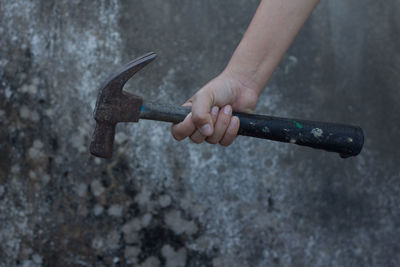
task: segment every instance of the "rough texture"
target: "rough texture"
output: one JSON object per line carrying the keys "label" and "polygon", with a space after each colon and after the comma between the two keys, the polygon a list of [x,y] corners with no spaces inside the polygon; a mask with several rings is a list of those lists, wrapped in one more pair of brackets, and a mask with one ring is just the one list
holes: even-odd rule
{"label": "rough texture", "polygon": [[181,104],[206,82],[222,70],[249,23],[259,1],[104,1],[22,1],[2,0],[0,4],[0,266],[107,266],[132,264],[136,266],[400,266],[400,197],[400,179],[398,139],[400,106],[399,1],[351,0],[323,1],[306,24],[261,96],[257,109],[258,113],[358,124],[365,129],[366,145],[359,157],[343,160],[336,155],[290,145],[241,137],[230,148],[173,141],[168,124],[144,121],[138,124],[118,125],[114,158],[108,161],[92,158],[87,151],[94,124],[92,113],[98,88],[111,72],[127,61],[151,50],[159,53],[159,58],[134,78],[125,88],[150,100]]}

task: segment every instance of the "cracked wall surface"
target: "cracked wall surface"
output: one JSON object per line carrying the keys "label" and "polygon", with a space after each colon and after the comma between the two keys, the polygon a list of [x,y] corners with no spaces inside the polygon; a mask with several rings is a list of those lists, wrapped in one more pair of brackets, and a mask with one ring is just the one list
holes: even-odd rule
{"label": "cracked wall surface", "polygon": [[99,0],[95,2],[83,1],[21,1],[1,0],[0,5],[0,266],[400,266],[400,215],[399,118],[400,110],[399,1],[372,1],[338,0],[321,2],[296,39],[260,97],[256,113],[355,124],[363,126],[366,137],[364,149],[359,156],[344,160],[337,155],[292,145],[240,137],[229,148],[173,141],[168,123],[146,121],[118,125],[113,159],[103,160],[90,156],[88,148],[94,125],[92,114],[98,90],[105,79],[121,65],[149,51],[157,52],[158,58],[134,77],[124,88],[149,100],[179,105],[224,68],[247,26],[258,4],[256,0],[222,1],[138,1]]}

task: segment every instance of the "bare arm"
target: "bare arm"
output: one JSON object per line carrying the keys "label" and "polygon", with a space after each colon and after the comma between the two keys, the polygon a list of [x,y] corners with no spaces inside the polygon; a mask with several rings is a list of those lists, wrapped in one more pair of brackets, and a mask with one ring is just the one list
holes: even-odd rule
{"label": "bare arm", "polygon": [[273,72],[302,26],[307,19],[319,0],[262,0],[245,34],[224,71],[198,91],[195,95],[186,102],[185,106],[192,106],[192,113],[182,122],[172,126],[172,133],[175,139],[181,140],[189,136],[193,142],[200,143],[205,140],[213,144],[230,145],[237,135],[239,127],[239,119],[232,115],[232,109],[237,111],[252,112],[256,105],[258,96],[267,83]]}
{"label": "bare arm", "polygon": [[318,2],[318,0],[262,0],[253,19],[244,36],[233,55],[227,67],[227,71],[231,71],[232,75],[238,76],[245,85],[256,89],[259,94],[263,89],[275,69],[279,63],[295,37],[307,19]]}

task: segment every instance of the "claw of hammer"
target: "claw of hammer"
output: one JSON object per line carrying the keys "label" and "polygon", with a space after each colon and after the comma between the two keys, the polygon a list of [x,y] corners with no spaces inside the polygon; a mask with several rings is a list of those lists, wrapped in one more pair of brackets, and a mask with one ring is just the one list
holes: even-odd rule
{"label": "claw of hammer", "polygon": [[104,158],[111,158],[113,146],[116,124],[120,122],[138,122],[143,99],[139,97],[122,90],[125,84],[133,75],[155,59],[156,54],[151,52],[133,60],[122,67],[109,78],[106,81],[100,88],[94,112],[94,117],[96,121],[96,126],[92,137],[92,141],[90,145],[90,151],[93,155]]}

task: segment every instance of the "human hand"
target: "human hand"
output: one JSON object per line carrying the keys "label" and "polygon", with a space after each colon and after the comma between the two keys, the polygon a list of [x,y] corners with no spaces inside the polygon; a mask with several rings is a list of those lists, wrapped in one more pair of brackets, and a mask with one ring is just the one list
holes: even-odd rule
{"label": "human hand", "polygon": [[232,115],[232,110],[250,113],[254,110],[257,102],[258,96],[257,90],[246,85],[229,72],[225,71],[211,81],[198,91],[183,106],[192,107],[192,112],[187,116],[183,122],[173,125],[171,130],[174,138],[179,141],[189,137],[194,143],[201,143],[204,141],[213,144],[219,143],[224,146],[230,145],[236,137],[239,129],[240,122],[238,117]]}

